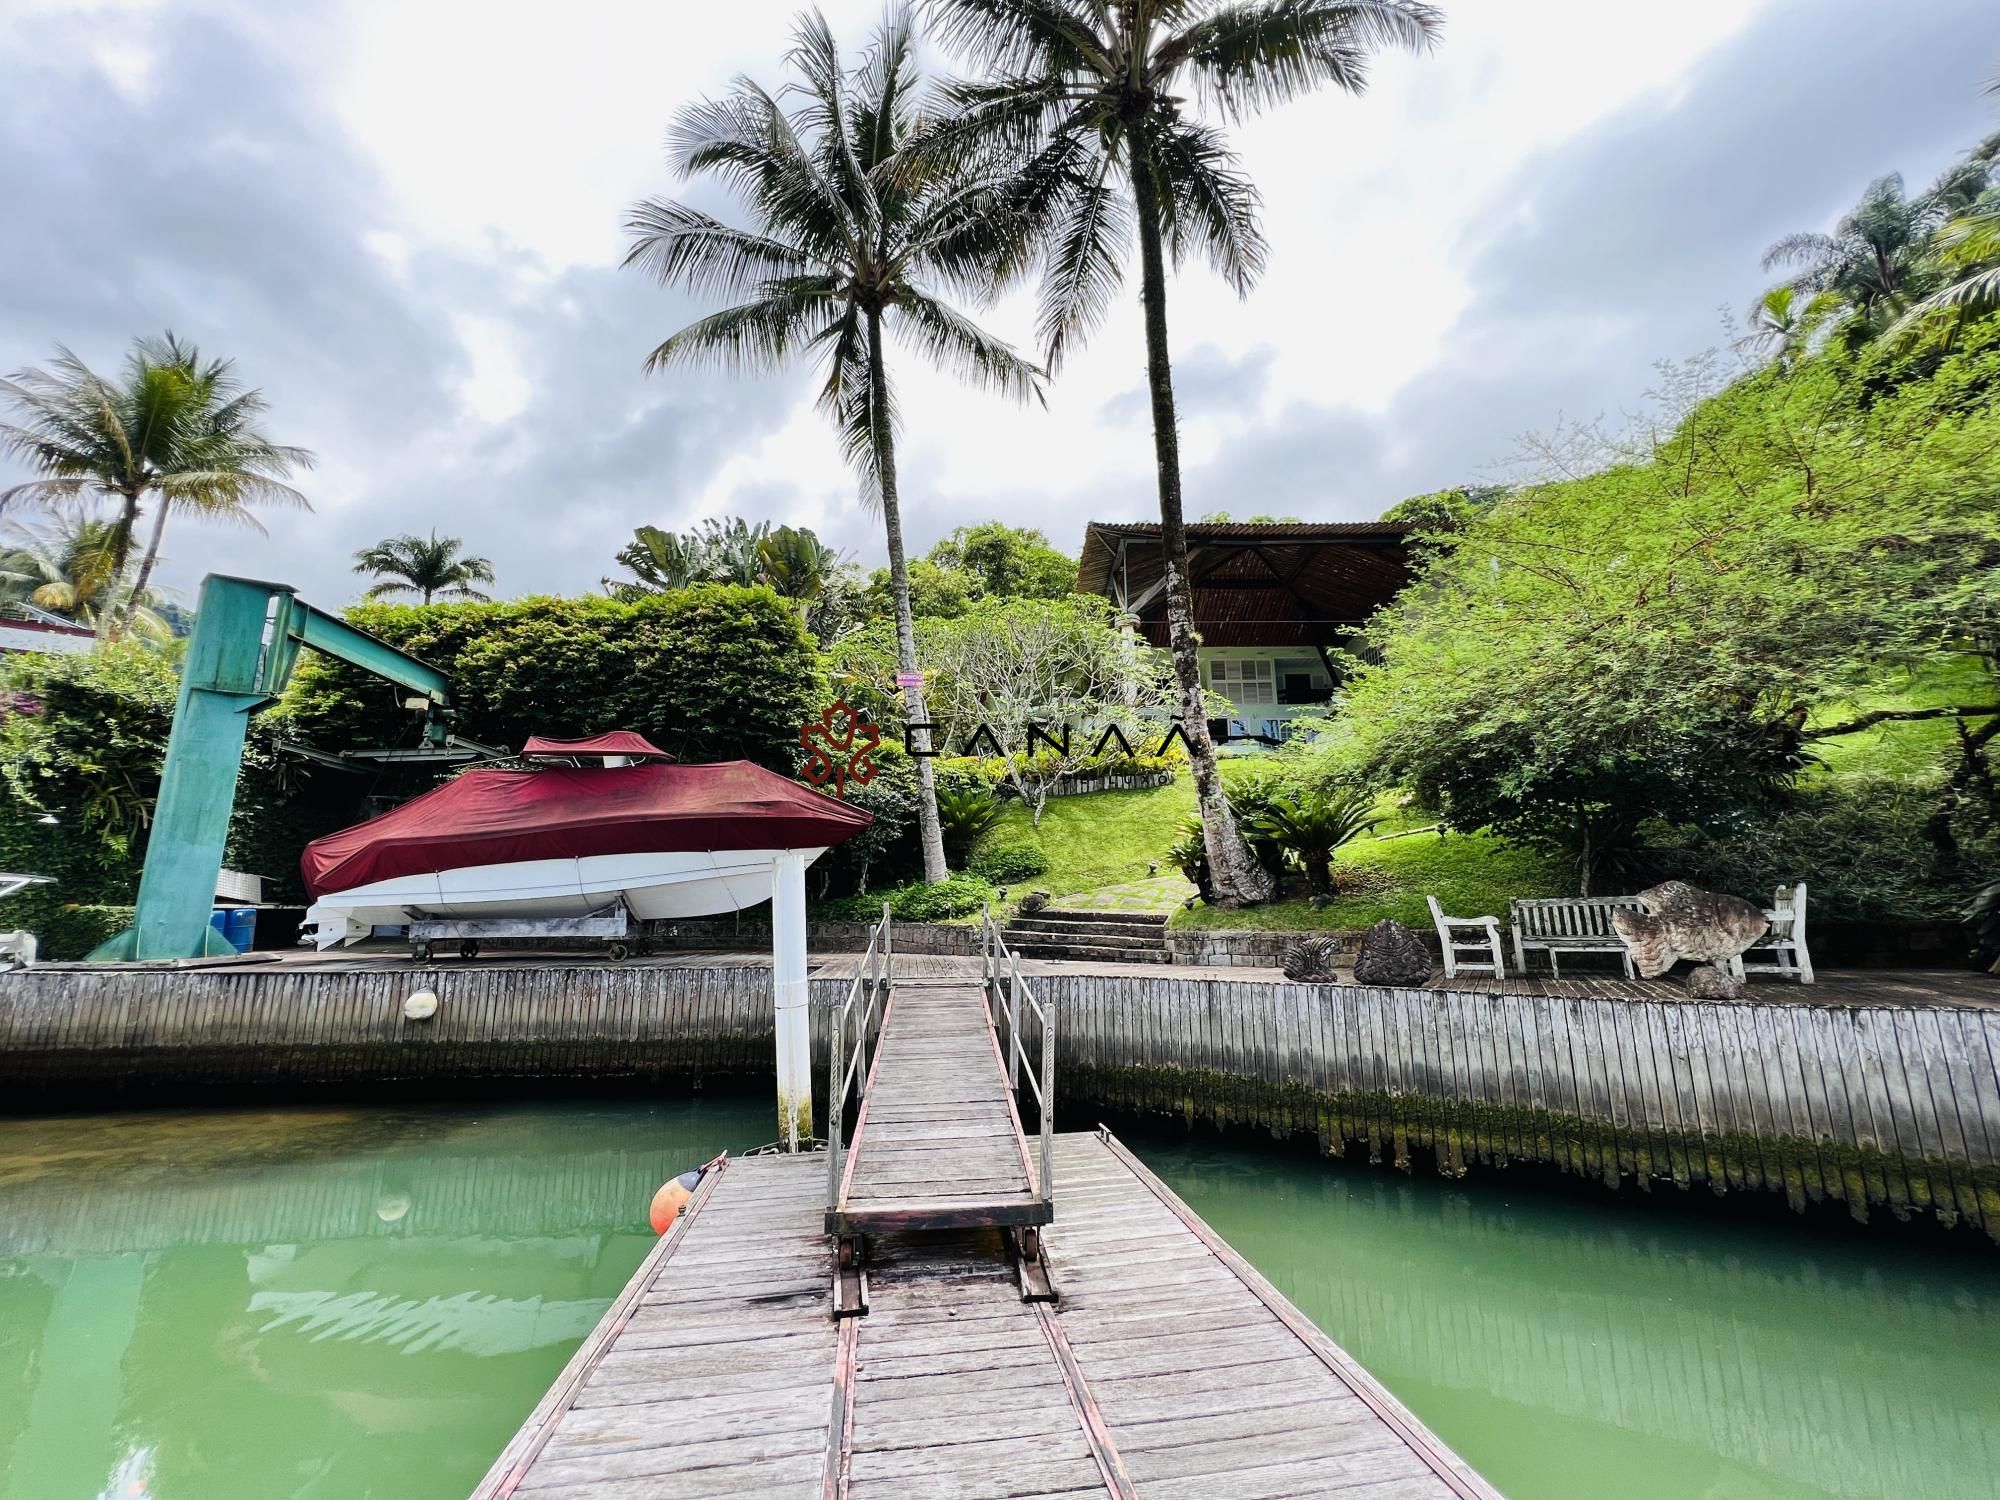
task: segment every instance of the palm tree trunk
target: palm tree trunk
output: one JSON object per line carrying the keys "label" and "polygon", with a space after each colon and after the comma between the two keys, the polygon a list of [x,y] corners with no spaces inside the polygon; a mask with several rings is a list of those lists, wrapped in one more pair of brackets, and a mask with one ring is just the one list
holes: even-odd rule
{"label": "palm tree trunk", "polygon": [[[918,672],[909,580],[902,533],[892,434],[885,405],[878,397],[887,389],[879,310],[868,314],[868,351],[871,393],[871,424],[886,533],[896,624],[899,672],[915,677]],[[926,882],[942,883],[948,876],[931,759],[916,757],[920,840]],[[927,722],[927,712],[921,686],[904,687],[907,723]]]}
{"label": "palm tree trunk", "polygon": [[129,594],[114,612],[111,634],[115,634],[127,624],[136,612],[145,593],[157,561],[169,508],[166,497],[161,495],[147,548]]}
{"label": "palm tree trunk", "polygon": [[104,639],[114,641],[119,637],[136,605],[139,590],[149,576],[156,557],[167,509],[166,499],[162,496],[149,547],[133,592],[123,601],[116,600],[115,593],[118,581],[124,577],[138,519],[139,491],[127,491],[110,542],[110,578],[104,627]]}
{"label": "palm tree trunk", "polygon": [[1269,900],[1275,885],[1240,837],[1222,783],[1207,725],[1200,678],[1197,637],[1194,631],[1175,410],[1166,319],[1165,271],[1158,195],[1152,172],[1150,150],[1142,130],[1129,134],[1132,176],[1141,250],[1142,290],[1160,508],[1169,644],[1177,681],[1180,720],[1186,736],[1210,869],[1214,904],[1229,908]]}

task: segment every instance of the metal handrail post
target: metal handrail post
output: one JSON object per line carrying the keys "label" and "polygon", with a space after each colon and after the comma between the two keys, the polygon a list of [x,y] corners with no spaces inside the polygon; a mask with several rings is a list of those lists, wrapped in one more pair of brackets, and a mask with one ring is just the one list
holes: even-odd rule
{"label": "metal handrail post", "polygon": [[1010,952],[1011,966],[1008,1011],[1009,1047],[1009,1073],[1010,1087],[1019,1090],[1020,1041],[1021,981],[1018,954]]}
{"label": "metal handrail post", "polygon": [[1041,1191],[1044,1202],[1053,1203],[1052,1154],[1054,1102],[1055,1034],[1055,1002],[1048,998],[1041,1007],[1042,1057],[1040,1080],[1041,1132]]}
{"label": "metal handrail post", "polygon": [[828,1206],[831,1211],[838,1208],[838,1191],[841,1173],[843,1114],[845,1079],[842,1061],[845,1006],[834,1011],[830,1050],[828,1161],[829,1165]]}

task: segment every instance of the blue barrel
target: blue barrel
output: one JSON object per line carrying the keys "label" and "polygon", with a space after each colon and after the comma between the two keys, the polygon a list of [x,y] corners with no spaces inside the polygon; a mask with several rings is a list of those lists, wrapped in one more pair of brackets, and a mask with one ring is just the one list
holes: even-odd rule
{"label": "blue barrel", "polygon": [[239,952],[249,951],[254,939],[255,909],[250,907],[215,908],[211,916],[211,925]]}

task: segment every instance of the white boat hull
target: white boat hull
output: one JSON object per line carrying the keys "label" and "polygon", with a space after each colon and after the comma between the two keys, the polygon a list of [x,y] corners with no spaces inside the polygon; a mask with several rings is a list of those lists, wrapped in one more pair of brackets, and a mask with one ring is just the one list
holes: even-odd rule
{"label": "white boat hull", "polygon": [[[315,945],[322,950],[365,939],[376,925],[403,925],[414,920],[534,920],[586,917],[622,900],[635,918],[643,920],[690,918],[740,910],[770,900],[775,863],[782,850],[733,850],[635,853],[463,867],[387,880],[320,897],[306,912],[305,926],[316,930]],[[826,851],[822,848],[804,851],[808,866]]]}

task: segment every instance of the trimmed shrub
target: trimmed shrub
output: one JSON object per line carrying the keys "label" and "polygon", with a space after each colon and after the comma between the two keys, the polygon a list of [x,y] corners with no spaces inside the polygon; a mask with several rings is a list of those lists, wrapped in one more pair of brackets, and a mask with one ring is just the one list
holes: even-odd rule
{"label": "trimmed shrub", "polygon": [[1009,885],[1044,874],[1050,866],[1049,855],[1039,843],[1023,840],[992,844],[982,848],[970,863],[970,872],[997,885]]}
{"label": "trimmed shrub", "polygon": [[[363,605],[347,611],[351,622],[441,669],[451,679],[459,733],[482,743],[515,748],[530,734],[581,735],[622,728],[637,731],[681,761],[747,758],[791,775],[802,759],[798,729],[826,705],[819,657],[793,606],[767,588],[704,584],[626,602],[605,597],[535,598],[491,604]],[[285,708],[299,739],[323,748],[410,743],[416,732],[415,716],[397,707],[397,694],[361,670],[316,656],[303,661]]]}
{"label": "trimmed shrub", "polygon": [[81,959],[103,942],[132,926],[136,916],[136,907],[123,905],[68,905],[55,908],[44,920],[37,934],[39,942],[38,959],[49,961],[68,961]]}

